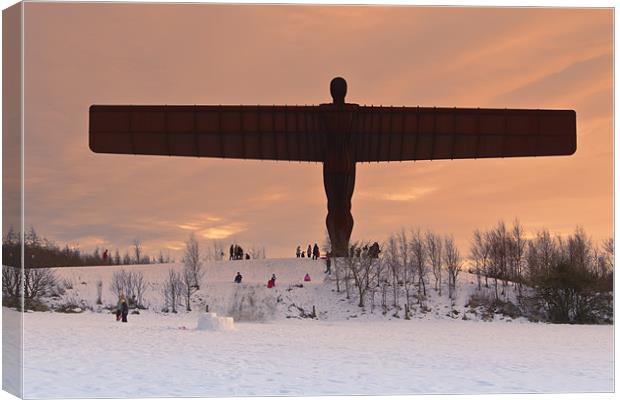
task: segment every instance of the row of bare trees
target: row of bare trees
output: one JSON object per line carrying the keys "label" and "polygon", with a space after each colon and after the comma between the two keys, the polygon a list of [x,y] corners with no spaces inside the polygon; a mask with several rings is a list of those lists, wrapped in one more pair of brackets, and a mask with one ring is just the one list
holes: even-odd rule
{"label": "row of bare trees", "polygon": [[573,234],[567,236],[553,235],[546,229],[542,229],[528,239],[520,223],[516,219],[510,228],[502,221],[492,228],[485,231],[475,230],[470,250],[473,271],[477,276],[478,290],[489,287],[489,279],[492,280],[491,289],[495,302],[511,302],[511,294],[524,315],[553,322],[572,323],[591,323],[608,322],[612,321],[614,249],[613,237],[608,239],[598,246],[593,243],[583,228],[577,227]]}
{"label": "row of bare trees", "polygon": [[67,244],[60,246],[50,239],[43,237],[32,227],[22,236],[10,226],[8,230],[3,236],[2,251],[3,264],[17,267],[21,265],[22,251],[24,258],[24,266],[35,268],[72,266],[86,266],[112,264],[117,265],[161,263],[171,262],[170,255],[161,251],[158,257],[153,257],[144,253],[142,244],[139,239],[133,239],[130,249],[127,249],[122,257],[117,248],[113,254],[105,249],[97,247],[91,253],[82,251],[77,245],[71,246]]}
{"label": "row of bare trees", "polygon": [[410,230],[391,235],[383,245],[380,258],[373,258],[360,249],[367,248],[368,243],[356,243],[352,246],[349,257],[334,260],[336,288],[339,293],[343,289],[348,300],[355,295],[361,308],[369,301],[374,309],[376,295],[380,294],[380,303],[385,312],[391,307],[397,310],[404,308],[405,318],[409,318],[411,309],[415,304],[421,310],[428,310],[426,304],[429,286],[441,297],[446,287],[448,297],[454,306],[459,275],[465,265],[469,263],[469,271],[476,274],[478,291],[487,290],[496,301],[518,303],[524,314],[531,313],[534,306],[544,319],[555,322],[594,322],[610,318],[612,308],[614,249],[613,238],[608,239],[600,246],[594,245],[583,229],[578,227],[573,234],[564,237],[551,235],[547,229],[528,236],[519,221],[515,220],[510,227],[501,221],[489,230],[474,230],[468,260],[462,257],[452,236],[442,236],[432,231]]}
{"label": "row of bare trees", "polygon": [[[374,309],[376,293],[380,293],[381,305],[385,311],[391,306],[400,310],[401,297],[404,297],[405,318],[409,318],[414,298],[421,309],[426,309],[426,300],[428,296],[428,285],[432,284],[435,291],[441,296],[445,275],[447,279],[448,297],[453,301],[456,295],[457,279],[463,266],[462,258],[451,236],[443,236],[431,231],[423,232],[418,229],[408,233],[404,230],[389,237],[383,248],[380,257],[372,257],[365,251],[356,251],[361,248],[368,249],[368,243],[357,243],[352,246],[349,257],[335,260],[335,278],[338,293],[343,285],[347,298],[351,298],[352,289],[356,289],[359,307],[364,307],[369,299],[371,304]],[[387,299],[391,293],[391,302]]]}

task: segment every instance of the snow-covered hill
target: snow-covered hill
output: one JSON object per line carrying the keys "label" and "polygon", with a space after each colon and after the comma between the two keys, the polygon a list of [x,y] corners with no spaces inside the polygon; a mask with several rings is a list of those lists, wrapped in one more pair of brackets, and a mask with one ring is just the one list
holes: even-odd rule
{"label": "snow-covered hill", "polygon": [[[83,301],[90,310],[74,314],[54,312],[28,312],[23,315],[23,363],[24,396],[28,398],[117,397],[248,396],[349,394],[380,395],[431,393],[600,392],[613,390],[613,326],[555,325],[508,319],[498,315],[493,322],[479,322],[465,307],[469,294],[476,292],[475,277],[462,272],[453,314],[445,293],[440,297],[428,283],[428,311],[414,310],[412,320],[403,320],[403,311],[393,308],[384,314],[377,298],[375,309],[368,303],[364,310],[357,306],[357,298],[346,299],[344,293],[335,292],[335,282],[325,279],[323,262],[304,259],[212,262],[206,265],[201,290],[193,297],[193,312],[163,313],[161,288],[170,268],[181,270],[181,265],[107,266],[57,269],[58,276],[71,288],[53,302]],[[122,269],[142,272],[149,285],[144,297],[149,309],[129,315],[129,323],[117,322],[105,307],[117,303],[109,284],[114,273]],[[243,305],[276,304],[274,313],[262,321],[236,322],[233,330],[198,330],[198,323],[207,304],[220,315],[227,315],[235,302],[249,292],[254,296]],[[18,324],[19,312],[3,308],[3,324]],[[4,344],[10,349],[18,350],[20,337],[7,331]],[[6,387],[19,387],[19,375],[7,375]],[[319,318],[300,318],[301,311],[310,312],[314,305]],[[276,289],[266,289],[266,281],[275,273],[277,277]],[[96,305],[98,280],[102,282],[102,305]],[[245,277],[241,286],[231,282],[238,271]],[[302,282],[306,272],[312,277],[312,282]]]}
{"label": "snow-covered hill", "polygon": [[[341,320],[353,318],[366,319],[395,319],[404,317],[404,289],[400,287],[399,309],[392,306],[392,288],[388,290],[388,310],[381,308],[381,294],[378,290],[373,296],[367,293],[365,307],[359,308],[356,290],[352,287],[350,299],[346,299],[345,284],[340,282],[340,292],[336,291],[335,274],[330,275],[324,274],[325,266],[324,260],[318,260],[289,258],[285,259],[243,260],[208,262],[203,267],[204,274],[198,292],[192,296],[192,308],[194,312],[203,312],[208,304],[210,310],[222,315],[229,314],[235,298],[241,292],[252,290],[259,299],[272,299],[277,308],[272,319],[291,318],[310,313],[314,306],[318,320]],[[70,302],[81,303],[82,307],[102,311],[115,305],[118,299],[110,287],[114,273],[123,270],[143,273],[147,286],[143,304],[152,312],[160,312],[164,307],[162,287],[170,269],[180,272],[183,268],[181,264],[140,265],[56,268],[56,274],[67,289],[63,296],[53,301],[55,305]],[[466,306],[476,287],[476,276],[463,271],[459,276],[454,304],[448,299],[445,276],[441,294],[433,289],[433,282],[427,282],[427,298],[421,306],[413,299],[412,318],[437,319],[453,318],[480,319],[481,315]],[[96,305],[98,281],[102,282],[102,305]],[[268,289],[266,283],[273,273],[277,278],[275,289]],[[234,284],[233,279],[238,271],[243,275],[242,285]],[[310,275],[312,282],[303,282],[306,272]],[[494,319],[511,319],[502,315],[495,315]],[[181,313],[185,307],[179,307]],[[507,291],[512,294],[510,287]]]}

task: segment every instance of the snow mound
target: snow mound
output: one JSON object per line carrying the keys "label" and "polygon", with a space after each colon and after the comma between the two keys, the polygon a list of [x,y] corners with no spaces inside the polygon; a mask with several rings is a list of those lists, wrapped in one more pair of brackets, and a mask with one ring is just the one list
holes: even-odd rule
{"label": "snow mound", "polygon": [[197,330],[209,331],[226,330],[234,330],[234,322],[233,318],[229,317],[219,317],[216,313],[211,312],[203,314],[199,317],[197,326]]}

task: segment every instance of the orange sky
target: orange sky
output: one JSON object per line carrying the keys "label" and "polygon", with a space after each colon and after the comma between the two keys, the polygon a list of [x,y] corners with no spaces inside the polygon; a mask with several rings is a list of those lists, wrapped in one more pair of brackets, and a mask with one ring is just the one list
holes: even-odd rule
{"label": "orange sky", "polygon": [[510,221],[517,216],[529,232],[545,227],[556,233],[568,233],[581,224],[596,242],[612,235],[613,188],[612,103],[613,20],[612,9],[503,9],[392,7],[272,6],[25,3],[25,188],[26,226],[35,226],[41,233],[57,241],[75,243],[90,251],[95,245],[124,251],[137,236],[149,253],[167,248],[174,256],[191,231],[196,231],[205,246],[213,239],[266,247],[268,256],[291,256],[297,245],[324,241],[326,208],[321,164],[93,154],[88,148],[88,107],[92,104],[316,104],[329,101],[329,81],[335,76],[345,76],[349,85],[348,101],[362,104],[576,109],[579,150],[571,157],[410,162],[359,165],[353,202],[354,239],[383,240],[392,232],[416,227],[454,234],[465,254],[474,228],[488,228],[500,219]]}

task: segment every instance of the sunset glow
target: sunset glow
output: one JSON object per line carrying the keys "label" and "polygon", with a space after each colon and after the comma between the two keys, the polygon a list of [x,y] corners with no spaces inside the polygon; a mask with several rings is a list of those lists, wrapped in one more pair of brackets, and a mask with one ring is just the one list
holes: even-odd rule
{"label": "sunset glow", "polygon": [[265,246],[268,257],[293,256],[296,246],[324,242],[326,207],[321,164],[96,154],[88,149],[88,107],[93,104],[314,104],[329,102],[329,81],[335,76],[344,76],[350,85],[346,101],[368,105],[575,109],[577,114],[577,152],[573,156],[503,159],[358,164],[353,204],[354,226],[352,238],[382,241],[392,232],[417,227],[453,235],[465,254],[474,230],[518,218],[529,233],[545,227],[554,232],[569,233],[581,224],[597,243],[613,234],[613,113],[612,109],[613,13],[611,9],[373,7],[166,4],[26,3],[25,50],[25,225],[60,243],[77,243],[87,252],[100,245],[124,252],[137,237],[153,256],[162,248],[177,252],[192,231],[206,246],[213,240]]}

